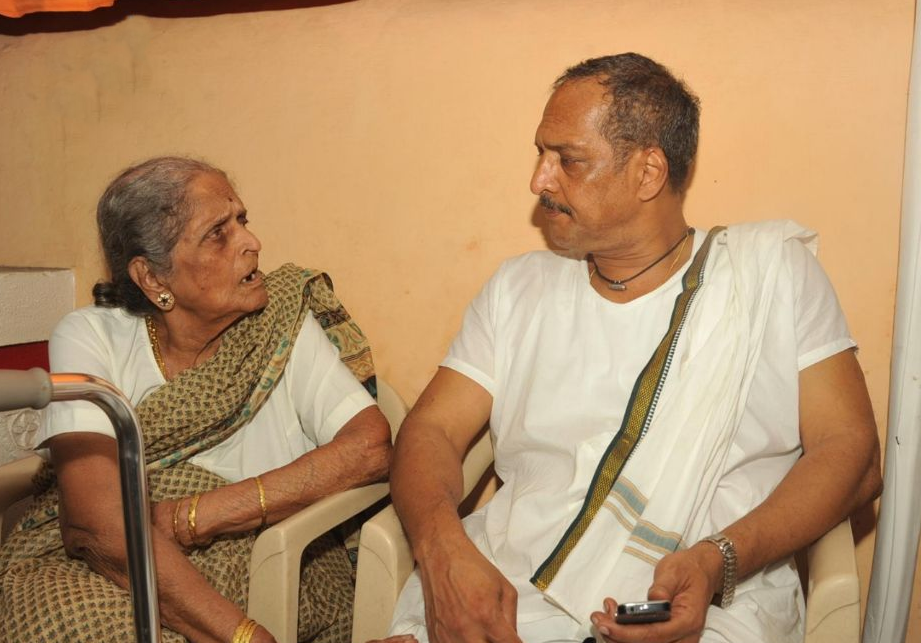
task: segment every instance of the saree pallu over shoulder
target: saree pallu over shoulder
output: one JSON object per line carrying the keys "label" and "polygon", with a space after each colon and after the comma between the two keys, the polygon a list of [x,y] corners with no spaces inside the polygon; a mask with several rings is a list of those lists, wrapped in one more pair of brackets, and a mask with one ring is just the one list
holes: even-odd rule
{"label": "saree pallu over shoulder", "polygon": [[669,329],[637,380],[622,426],[597,467],[581,512],[531,580],[545,595],[579,622],[587,623],[589,613],[600,608],[603,596],[644,597],[649,587],[653,568],[664,555],[706,536],[707,514],[743,413],[754,371],[762,349],[765,326],[783,259],[783,243],[793,238],[809,243],[816,235],[787,220],[712,229],[684,277],[684,291],[677,297]]}
{"label": "saree pallu over shoulder", "polygon": [[[266,308],[239,321],[224,333],[218,352],[201,366],[185,371],[140,402],[137,413],[144,437],[151,500],[155,502],[202,493],[226,484],[224,479],[188,462],[189,458],[227,439],[250,420],[277,387],[307,314],[313,314],[356,377],[373,393],[375,383],[372,356],[364,335],[335,296],[328,275],[287,264],[265,276],[269,299]],[[0,551],[0,640],[100,640],[93,632],[105,632],[104,640],[128,640],[132,636],[130,603],[126,592],[88,568],[83,561],[70,559],[64,553],[58,517],[58,492],[52,467],[46,464],[36,481],[42,490]],[[348,605],[351,599],[351,566],[342,546],[327,534],[309,547],[304,572],[312,586],[324,586],[328,591],[302,590],[298,640],[310,639],[336,641],[349,639]],[[217,539],[211,546],[191,552],[190,560],[221,594],[245,609],[249,559],[255,533]],[[164,641],[183,639],[164,631]],[[92,603],[92,615],[83,608]]]}

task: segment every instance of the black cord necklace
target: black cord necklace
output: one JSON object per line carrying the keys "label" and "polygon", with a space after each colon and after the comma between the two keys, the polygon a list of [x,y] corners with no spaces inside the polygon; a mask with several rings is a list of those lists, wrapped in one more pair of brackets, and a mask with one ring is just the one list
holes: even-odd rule
{"label": "black cord necklace", "polygon": [[685,234],[661,256],[653,262],[635,274],[627,278],[619,280],[612,279],[604,275],[592,255],[592,261],[595,267],[595,272],[603,281],[607,283],[609,289],[615,291],[623,291],[627,290],[626,284],[648,271],[662,261],[673,252],[688,239],[690,235],[694,234],[694,228],[688,227]]}

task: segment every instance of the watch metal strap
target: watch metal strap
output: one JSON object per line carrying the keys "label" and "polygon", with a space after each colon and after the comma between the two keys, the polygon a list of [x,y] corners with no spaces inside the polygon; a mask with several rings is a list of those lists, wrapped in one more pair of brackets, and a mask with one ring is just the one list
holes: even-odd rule
{"label": "watch metal strap", "polygon": [[735,592],[737,575],[737,556],[734,544],[727,536],[720,532],[704,538],[703,540],[714,544],[720,551],[723,558],[723,585],[721,596],[720,607],[725,608],[729,607],[733,601]]}

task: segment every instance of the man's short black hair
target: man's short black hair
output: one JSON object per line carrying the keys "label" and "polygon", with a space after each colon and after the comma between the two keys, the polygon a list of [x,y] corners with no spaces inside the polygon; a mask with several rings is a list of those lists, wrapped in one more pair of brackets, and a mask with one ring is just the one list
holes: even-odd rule
{"label": "man's short black hair", "polygon": [[669,163],[669,183],[676,192],[683,191],[696,152],[699,126],[699,99],[665,67],[646,57],[635,53],[625,53],[586,60],[570,68],[554,82],[553,88],[557,89],[569,82],[582,79],[596,79],[606,88],[611,100],[601,131],[623,163],[635,149],[656,146],[662,149]]}

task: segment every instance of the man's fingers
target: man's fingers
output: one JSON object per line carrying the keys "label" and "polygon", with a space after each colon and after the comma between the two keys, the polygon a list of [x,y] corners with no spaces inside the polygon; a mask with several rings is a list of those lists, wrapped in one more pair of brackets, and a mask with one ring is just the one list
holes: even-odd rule
{"label": "man's fingers", "polygon": [[675,594],[675,591],[671,588],[657,582],[648,589],[647,595],[649,600],[671,600]]}
{"label": "man's fingers", "polygon": [[611,619],[615,618],[617,612],[617,608],[618,604],[615,600],[609,597],[603,601],[604,611]]}
{"label": "man's fingers", "polygon": [[488,643],[523,643],[517,634],[514,624],[510,624],[506,622],[496,623],[487,634],[487,639]]}
{"label": "man's fingers", "polygon": [[[509,585],[503,588],[500,598],[500,605],[504,619],[510,626],[513,633],[517,633],[517,601],[518,603],[517,591]],[[515,638],[517,639],[517,634]]]}

